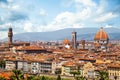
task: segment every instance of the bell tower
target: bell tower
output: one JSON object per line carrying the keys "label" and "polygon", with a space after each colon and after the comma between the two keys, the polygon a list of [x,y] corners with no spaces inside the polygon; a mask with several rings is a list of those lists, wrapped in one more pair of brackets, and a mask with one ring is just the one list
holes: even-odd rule
{"label": "bell tower", "polygon": [[12,44],[12,40],[13,34],[11,26],[8,31],[8,43],[9,45]]}
{"label": "bell tower", "polygon": [[77,49],[76,38],[76,36],[77,32],[72,32],[72,47],[74,50]]}

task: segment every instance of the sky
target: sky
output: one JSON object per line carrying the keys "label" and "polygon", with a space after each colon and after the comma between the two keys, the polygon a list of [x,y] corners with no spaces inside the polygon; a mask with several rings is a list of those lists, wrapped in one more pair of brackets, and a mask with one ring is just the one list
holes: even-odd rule
{"label": "sky", "polygon": [[112,27],[120,28],[120,0],[0,0],[0,39],[7,37],[8,28],[10,27],[14,28],[13,29],[14,34],[29,32],[41,32],[52,31],[67,28],[84,28],[103,27],[107,28]]}

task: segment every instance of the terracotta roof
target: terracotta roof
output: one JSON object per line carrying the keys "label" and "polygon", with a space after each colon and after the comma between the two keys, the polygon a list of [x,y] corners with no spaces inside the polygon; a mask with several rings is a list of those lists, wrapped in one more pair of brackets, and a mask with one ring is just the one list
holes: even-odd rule
{"label": "terracotta roof", "polygon": [[17,47],[16,50],[44,50],[40,47],[36,46],[19,46],[21,47]]}
{"label": "terracotta roof", "polygon": [[84,58],[82,59],[82,58],[78,60],[84,60],[91,61],[95,61],[97,59],[93,58]]}
{"label": "terracotta roof", "polygon": [[100,47],[101,45],[98,43],[95,44],[96,47]]}
{"label": "terracotta roof", "polygon": [[110,63],[109,65],[108,63],[108,68],[120,68],[120,64],[118,63]]}
{"label": "terracotta roof", "polygon": [[13,45],[17,45],[26,44],[31,44],[28,42],[16,42],[14,43],[13,44]]}
{"label": "terracotta roof", "polygon": [[110,47],[113,45],[109,43],[108,42],[107,46]]}
{"label": "terracotta roof", "polygon": [[66,53],[61,56],[65,58],[70,58],[74,56],[74,54]]}
{"label": "terracotta roof", "polygon": [[11,79],[9,78],[12,74],[12,72],[1,72],[0,75],[1,76],[5,78],[7,79],[5,80],[7,80]]}
{"label": "terracotta roof", "polygon": [[97,71],[102,70],[106,70],[107,68],[107,64],[103,63],[94,63],[93,65],[95,66],[95,70],[99,70]]}
{"label": "terracotta roof", "polygon": [[72,66],[76,66],[76,63],[72,61],[68,61],[64,63],[63,66],[70,66],[68,67]]}
{"label": "terracotta roof", "polygon": [[64,39],[63,42],[63,44],[69,44],[71,42],[67,39]]}
{"label": "terracotta roof", "polygon": [[109,39],[108,35],[103,29],[102,27],[95,35],[94,38],[94,40],[108,40]]}

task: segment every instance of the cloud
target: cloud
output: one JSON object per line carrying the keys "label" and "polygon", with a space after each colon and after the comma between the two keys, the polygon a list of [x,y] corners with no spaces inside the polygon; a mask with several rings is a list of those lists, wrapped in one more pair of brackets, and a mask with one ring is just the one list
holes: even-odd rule
{"label": "cloud", "polygon": [[33,28],[33,24],[31,22],[27,21],[23,26],[23,30],[27,32],[33,32],[35,28]]}
{"label": "cloud", "polygon": [[12,2],[14,1],[12,0],[7,0],[7,2],[11,3]]}
{"label": "cloud", "polygon": [[[53,6],[40,5],[39,0],[30,0],[32,1],[26,0],[27,1],[21,0],[0,0],[0,29],[4,31],[4,30],[8,28],[6,25],[9,23],[12,23],[12,26],[15,32],[15,33],[30,32],[37,32],[52,31],[67,28],[74,28],[91,27],[93,24],[93,27],[97,25],[97,27],[100,23],[101,25],[111,23],[108,21],[112,21],[114,23],[113,19],[118,18],[119,18],[120,14],[120,9],[119,11],[120,6],[119,5],[113,8],[114,9],[109,8],[110,6],[108,1],[106,0],[102,0],[98,1],[94,0],[62,0],[62,4],[61,2],[59,6],[59,4],[54,6],[61,8],[59,9],[54,10]],[[105,27],[110,27],[110,25],[106,25]],[[51,9],[51,6],[53,10],[49,10]]]}
{"label": "cloud", "polygon": [[105,0],[100,0],[100,3],[97,7],[96,13],[99,14],[105,13],[104,12],[104,10],[107,6],[107,2],[106,4]]}
{"label": "cloud", "polygon": [[12,12],[12,15],[11,13],[8,19],[11,21],[15,21],[28,19],[28,16],[26,14],[18,12]]}
{"label": "cloud", "polygon": [[7,5],[8,1],[6,0],[0,0],[0,3],[6,3]]}
{"label": "cloud", "polygon": [[4,8],[3,9],[7,7],[7,5],[5,3],[1,2],[0,3],[0,8]]}
{"label": "cloud", "polygon": [[116,7],[112,9],[112,12],[119,15],[120,17],[120,5],[116,6]]}
{"label": "cloud", "polygon": [[0,30],[6,30],[10,27],[11,27],[12,24],[10,23],[5,23],[1,25],[0,26]]}
{"label": "cloud", "polygon": [[85,8],[81,11],[75,12],[67,12],[69,11],[61,13],[56,16],[55,21],[58,23],[62,23],[60,24],[64,23],[69,24],[73,24],[79,21],[84,20],[89,17],[89,16],[91,13],[90,9],[89,8]]}
{"label": "cloud", "polygon": [[[58,14],[55,18],[54,21],[53,21],[50,23],[46,25],[39,27],[43,29],[41,30],[48,31],[52,31],[66,28],[80,28],[84,27],[84,24],[79,22],[80,21],[86,19],[84,17],[89,15],[87,14],[85,14],[89,12],[89,9],[87,12],[87,9],[85,9],[81,12],[74,13],[72,12],[67,12],[69,11]],[[82,15],[77,15],[80,14]]]}
{"label": "cloud", "polygon": [[69,7],[73,4],[74,0],[61,0],[61,5],[64,7]]}
{"label": "cloud", "polygon": [[46,16],[47,14],[47,13],[45,9],[40,9],[40,13],[39,11],[40,16]]}
{"label": "cloud", "polygon": [[11,6],[11,9],[14,10],[19,10],[20,8],[20,6],[18,5],[15,5]]}
{"label": "cloud", "polygon": [[55,19],[56,22],[59,23],[63,23],[64,22],[68,24],[72,24],[75,20],[74,13],[70,12],[63,12],[59,14],[58,14]]}
{"label": "cloud", "polygon": [[0,24],[3,24],[4,23],[4,19],[1,15],[0,20]]}
{"label": "cloud", "polygon": [[7,37],[8,28],[10,24],[11,23],[7,23],[0,25],[0,39],[3,39]]}
{"label": "cloud", "polygon": [[84,24],[85,23],[81,23],[84,21],[88,19],[91,15],[91,9],[88,7],[86,7],[81,10],[82,11],[77,10],[76,12],[72,12],[68,11],[62,12],[57,15],[52,22],[48,24],[43,26],[41,25],[40,29],[42,27],[43,27],[42,30],[46,31],[50,31],[62,29],[67,28],[80,28],[85,27]]}
{"label": "cloud", "polygon": [[0,21],[4,21],[4,19],[1,15],[0,20]]}
{"label": "cloud", "polygon": [[108,12],[110,13],[103,14],[96,18],[95,21],[95,22],[99,22],[99,23],[108,21],[116,17],[117,17],[117,15],[112,13],[113,12]]}
{"label": "cloud", "polygon": [[84,28],[85,27],[84,24],[80,23],[75,23],[74,25],[73,23],[73,28]]}
{"label": "cloud", "polygon": [[113,26],[108,24],[104,26],[106,27],[104,28],[112,28]]}
{"label": "cloud", "polygon": [[[78,10],[78,9],[74,12],[67,11],[59,13],[54,19],[54,20],[49,23],[50,24],[36,26],[36,30],[34,31],[49,31],[57,30],[67,28],[78,28],[85,27],[85,25],[84,25],[86,21],[90,21],[101,22],[109,21],[108,20],[113,18],[116,17],[115,15],[111,13],[107,13],[103,14],[104,10],[104,8],[100,6],[102,6],[102,5],[106,6],[106,3],[103,1],[101,1],[99,6],[96,5],[95,2],[94,2],[91,0],[83,1],[85,0],[74,0],[77,6],[78,2],[79,4],[83,4],[80,6],[78,7],[82,7],[81,6],[84,5],[84,8],[80,10]],[[44,10],[41,10],[40,13],[42,15],[46,14]],[[100,15],[102,16],[98,16],[98,14]],[[96,11],[96,12],[93,11],[97,10]],[[95,15],[97,16],[92,16]],[[33,31],[35,30],[31,30],[32,31]],[[94,6],[94,10],[93,8]],[[32,29],[32,27],[30,28]]]}
{"label": "cloud", "polygon": [[84,5],[84,6],[88,6],[95,7],[96,5],[96,3],[91,0],[75,0],[76,3],[80,3]]}
{"label": "cloud", "polygon": [[0,25],[0,32],[3,31],[7,31],[7,28],[4,27],[6,26]]}
{"label": "cloud", "polygon": [[7,32],[3,31],[1,31],[0,34],[0,39],[2,39],[6,38],[7,34]]}

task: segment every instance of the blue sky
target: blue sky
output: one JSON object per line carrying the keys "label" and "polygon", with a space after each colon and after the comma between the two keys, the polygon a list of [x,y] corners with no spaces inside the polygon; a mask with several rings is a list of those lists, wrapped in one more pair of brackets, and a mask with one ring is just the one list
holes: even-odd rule
{"label": "blue sky", "polygon": [[12,27],[14,31],[14,34],[26,32],[39,32],[52,31],[67,28],[77,28],[96,27],[107,27],[105,28],[111,27],[115,27],[119,28],[120,26],[120,0],[0,0],[0,37],[2,38],[7,37],[7,33],[8,27]]}

